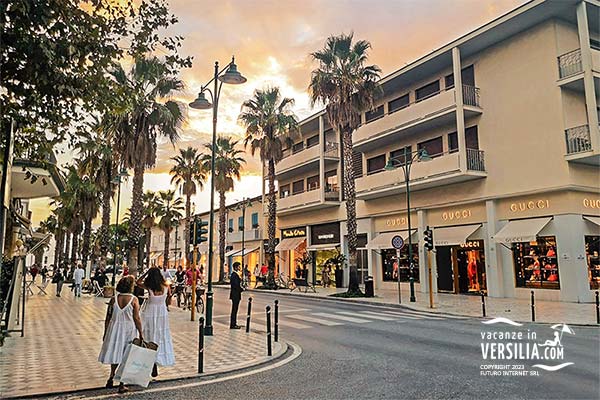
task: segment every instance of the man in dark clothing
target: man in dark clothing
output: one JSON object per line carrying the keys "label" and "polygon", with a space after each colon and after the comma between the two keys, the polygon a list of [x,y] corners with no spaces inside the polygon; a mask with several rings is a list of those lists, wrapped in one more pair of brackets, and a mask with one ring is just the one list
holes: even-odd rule
{"label": "man in dark clothing", "polygon": [[239,262],[233,262],[233,271],[230,277],[230,299],[232,303],[230,322],[230,329],[240,329],[241,327],[237,325],[237,316],[240,300],[241,302],[241,294],[243,290],[241,286],[241,281],[240,277],[238,273],[240,269],[241,265]]}

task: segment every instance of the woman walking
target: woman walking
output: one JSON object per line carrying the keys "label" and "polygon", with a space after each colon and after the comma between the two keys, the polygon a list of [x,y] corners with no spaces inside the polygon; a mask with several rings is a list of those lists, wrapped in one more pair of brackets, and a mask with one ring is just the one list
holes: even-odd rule
{"label": "woman walking", "polygon": [[54,274],[51,282],[56,284],[56,296],[59,297],[61,296],[62,287],[64,283],[65,278],[60,268],[61,267],[59,267],[54,270]]}
{"label": "woman walking", "polygon": [[145,303],[141,314],[144,333],[147,341],[153,342],[158,345],[158,352],[156,361],[152,373],[152,377],[158,376],[158,365],[163,366],[170,366],[174,365],[175,361],[170,329],[167,302],[170,297],[170,289],[159,268],[150,268],[143,282],[138,279],[138,285],[148,290],[149,294],[148,300]]}
{"label": "woman walking", "polygon": [[[120,364],[127,345],[139,335],[140,340],[143,340],[142,331],[142,325],[140,315],[140,307],[137,298],[132,294],[135,281],[132,276],[127,276],[119,280],[116,287],[117,295],[109,302],[105,323],[105,328],[103,338],[103,344],[98,359],[102,364],[111,364],[111,369],[109,378],[105,387],[110,388],[114,387],[113,380],[118,364]],[[120,382],[119,389],[119,393],[125,393],[128,389]]]}

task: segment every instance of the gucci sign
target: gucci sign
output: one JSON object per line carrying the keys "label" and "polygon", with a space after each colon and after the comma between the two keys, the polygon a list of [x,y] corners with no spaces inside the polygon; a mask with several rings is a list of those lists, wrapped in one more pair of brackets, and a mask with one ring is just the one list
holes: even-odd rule
{"label": "gucci sign", "polygon": [[550,203],[549,200],[539,200],[535,201],[519,202],[511,203],[510,208],[511,212],[520,212],[529,210],[540,209],[545,209],[550,207]]}
{"label": "gucci sign", "polygon": [[406,225],[407,223],[407,218],[405,217],[401,217],[397,218],[386,219],[386,224],[388,227],[395,226],[399,226]]}
{"label": "gucci sign", "polygon": [[598,199],[584,198],[583,201],[583,205],[585,208],[600,209],[600,198]]}
{"label": "gucci sign", "polygon": [[471,218],[472,214],[470,209],[462,209],[464,210],[459,210],[447,212],[443,212],[442,214],[442,218],[444,221],[448,221],[464,219]]}

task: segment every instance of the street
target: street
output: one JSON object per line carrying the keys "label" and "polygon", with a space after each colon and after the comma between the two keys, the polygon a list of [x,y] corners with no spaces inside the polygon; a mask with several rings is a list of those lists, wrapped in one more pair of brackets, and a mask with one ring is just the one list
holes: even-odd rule
{"label": "street", "polygon": [[[264,308],[277,298],[280,302],[280,337],[302,347],[300,357],[280,367],[218,383],[194,386],[188,381],[151,384],[152,393],[139,392],[130,394],[128,398],[151,399],[159,398],[172,399],[202,398],[219,399],[359,399],[368,398],[413,399],[417,398],[438,399],[442,398],[531,399],[597,399],[599,395],[599,332],[597,327],[573,327],[574,335],[564,335],[564,361],[575,363],[555,372],[530,367],[535,361],[482,360],[482,332],[496,331],[505,333],[518,330],[510,325],[483,325],[481,320],[414,312],[403,309],[281,296],[253,292],[244,294],[238,321],[244,325],[248,295],[253,297],[252,329],[263,330],[265,325]],[[488,370],[492,364],[524,364],[526,370],[536,370],[537,376],[481,376],[483,369]],[[229,304],[225,289],[217,289],[215,295],[215,321],[224,322],[228,320]],[[543,324],[525,324],[520,330],[538,333],[537,343],[553,338],[550,326]],[[178,389],[179,384],[189,385]]]}

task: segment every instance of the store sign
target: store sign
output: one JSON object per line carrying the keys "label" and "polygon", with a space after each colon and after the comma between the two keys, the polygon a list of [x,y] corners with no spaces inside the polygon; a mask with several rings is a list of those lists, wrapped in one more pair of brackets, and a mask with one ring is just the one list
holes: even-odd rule
{"label": "store sign", "polygon": [[470,218],[472,215],[472,213],[470,209],[459,209],[461,210],[445,211],[442,214],[442,219],[445,221],[462,220]]}
{"label": "store sign", "polygon": [[518,202],[514,202],[510,204],[510,210],[513,212],[522,212],[532,210],[541,209],[545,209],[550,208],[550,201],[547,199],[542,199],[538,200],[535,200]]}
{"label": "store sign", "polygon": [[481,240],[472,240],[467,242],[459,245],[462,248],[471,248],[478,249],[483,248],[483,241]]}
{"label": "store sign", "polygon": [[589,198],[584,198],[583,201],[583,205],[585,208],[596,209],[600,209],[600,198],[595,199]]}
{"label": "store sign", "polygon": [[315,225],[311,226],[311,245],[332,244],[340,244],[340,227],[339,223],[330,223],[328,224]]}
{"label": "store sign", "polygon": [[281,234],[284,239],[286,238],[290,238],[305,237],[306,235],[306,228],[304,227],[299,227],[297,228],[283,229],[281,230]]}
{"label": "store sign", "polygon": [[397,218],[390,218],[386,219],[386,226],[390,227],[401,226],[407,225],[408,222],[407,217],[399,217]]}

